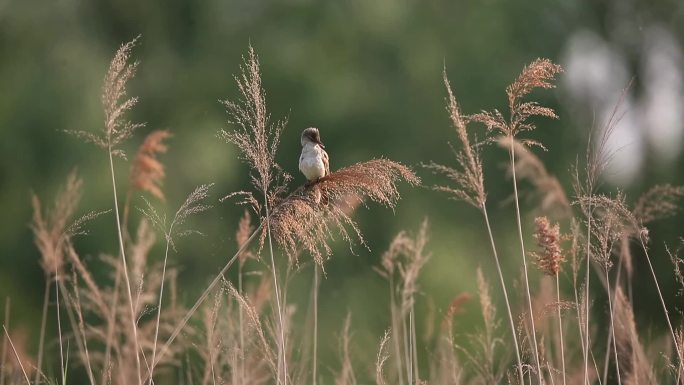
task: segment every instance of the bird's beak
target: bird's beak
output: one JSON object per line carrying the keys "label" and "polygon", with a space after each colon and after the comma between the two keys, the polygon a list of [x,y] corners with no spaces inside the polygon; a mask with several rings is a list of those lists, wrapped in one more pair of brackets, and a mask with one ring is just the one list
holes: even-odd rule
{"label": "bird's beak", "polygon": [[325,148],[325,145],[320,141],[317,142],[317,143],[321,148]]}

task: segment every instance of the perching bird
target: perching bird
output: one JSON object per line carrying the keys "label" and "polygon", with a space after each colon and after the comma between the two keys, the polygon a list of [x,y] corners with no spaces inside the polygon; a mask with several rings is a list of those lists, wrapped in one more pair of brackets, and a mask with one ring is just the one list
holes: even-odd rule
{"label": "perching bird", "polygon": [[302,150],[299,162],[299,168],[310,183],[330,174],[329,165],[329,159],[328,155],[320,138],[320,133],[317,128],[311,127],[306,129],[302,132],[301,139]]}

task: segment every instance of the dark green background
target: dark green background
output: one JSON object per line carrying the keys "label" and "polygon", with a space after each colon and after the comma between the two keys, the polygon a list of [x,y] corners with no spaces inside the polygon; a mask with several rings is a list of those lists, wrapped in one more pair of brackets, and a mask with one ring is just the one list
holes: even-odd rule
{"label": "dark green background", "polygon": [[[580,33],[589,33],[616,53],[627,77],[605,90],[605,105],[616,103],[620,91],[633,77],[632,98],[639,100],[647,87],[643,74],[649,30],[656,26],[669,33],[681,60],[684,25],[684,3],[679,1],[443,0],[247,1],[219,0],[195,1],[35,1],[1,0],[0,5],[0,163],[0,298],[12,297],[12,324],[37,332],[44,281],[29,228],[31,190],[49,202],[70,170],[76,167],[86,183],[80,213],[111,208],[111,191],[106,154],[61,132],[68,129],[98,131],[102,126],[100,88],[109,61],[120,44],[143,34],[133,56],[142,63],[129,91],[141,98],[131,117],[148,125],[124,146],[131,155],[149,130],[166,128],[173,132],[169,152],[161,157],[168,173],[164,187],[171,212],[196,185],[214,182],[212,200],[248,187],[247,168],[237,160],[237,149],[215,137],[219,128],[231,129],[219,100],[237,97],[233,77],[250,43],[260,56],[269,109],[274,118],[289,117],[277,161],[296,178],[292,186],[304,182],[297,170],[300,130],[317,125],[331,157],[331,168],[382,156],[413,166],[428,185],[440,181],[418,166],[422,162],[454,163],[446,142],[456,140],[444,108],[443,65],[465,113],[506,106],[504,88],[532,59],[545,56],[564,66],[570,61],[569,44]],[[357,246],[354,254],[338,239],[321,290],[321,326],[327,365],[336,366],[331,357],[344,314],[351,310],[360,363],[372,362],[377,341],[388,324],[386,284],[372,269],[392,237],[401,229],[415,230],[424,217],[430,218],[430,259],[420,280],[419,312],[425,312],[429,300],[441,311],[458,292],[475,292],[474,271],[480,265],[492,282],[492,292],[499,297],[483,224],[476,210],[429,189],[400,186],[403,198],[394,212],[374,205],[356,214],[371,251]],[[534,92],[533,97],[557,109],[560,121],[538,120],[539,129],[528,136],[543,142],[549,150],[538,154],[569,189],[569,166],[583,156],[589,129],[601,113],[571,92],[567,75],[560,75],[558,90]],[[241,211],[226,201],[192,221],[207,237],[181,240],[171,263],[180,267],[180,296],[190,304],[204,285],[235,250],[234,233]],[[484,153],[494,228],[509,277],[514,277],[520,264],[512,205],[498,205],[512,193],[510,183],[504,176],[505,153],[493,146]],[[683,183],[682,155],[658,162],[656,148],[642,141],[645,159],[635,177],[620,187],[632,198],[654,183]],[[670,263],[662,252],[664,240],[672,245],[683,232],[681,218],[659,222],[652,233],[655,263],[669,304],[681,306]],[[639,320],[647,327],[664,332],[664,320],[642,260],[638,260],[635,306]],[[76,241],[84,257],[91,262],[100,252],[117,252],[114,218],[110,213],[89,225],[91,234]],[[305,269],[293,283],[290,299],[304,313],[311,268]],[[476,302],[469,303],[460,325],[468,331],[478,323]],[[126,185],[128,163],[117,161],[117,173],[122,193]],[[526,214],[523,225],[529,234],[533,217]],[[522,209],[529,213],[535,204],[527,200]],[[154,249],[152,258],[161,259],[163,250]],[[648,129],[645,125],[637,125],[637,134]],[[598,301],[597,313],[606,313]]]}

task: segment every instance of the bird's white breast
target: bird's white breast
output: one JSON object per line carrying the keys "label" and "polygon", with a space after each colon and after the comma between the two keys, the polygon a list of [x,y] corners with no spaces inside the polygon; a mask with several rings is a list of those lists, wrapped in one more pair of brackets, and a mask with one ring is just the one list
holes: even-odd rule
{"label": "bird's white breast", "polygon": [[307,143],[302,149],[302,151],[299,162],[299,169],[305,176],[307,180],[312,181],[325,176],[325,167],[322,150],[318,145]]}

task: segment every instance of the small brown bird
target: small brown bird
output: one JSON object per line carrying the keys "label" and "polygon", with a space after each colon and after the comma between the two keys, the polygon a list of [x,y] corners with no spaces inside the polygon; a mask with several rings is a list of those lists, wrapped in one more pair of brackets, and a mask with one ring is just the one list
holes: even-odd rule
{"label": "small brown bird", "polygon": [[309,182],[314,182],[325,176],[330,175],[329,162],[329,157],[320,138],[320,133],[317,128],[311,127],[303,130],[301,137],[302,152],[299,161],[299,168]]}

